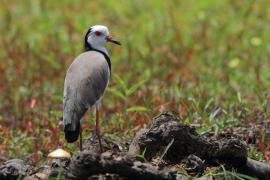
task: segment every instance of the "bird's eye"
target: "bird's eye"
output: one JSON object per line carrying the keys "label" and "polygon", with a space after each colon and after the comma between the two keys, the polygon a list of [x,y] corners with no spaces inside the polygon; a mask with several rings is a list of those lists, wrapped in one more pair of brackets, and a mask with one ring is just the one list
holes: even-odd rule
{"label": "bird's eye", "polygon": [[96,30],[95,35],[98,36],[102,35],[102,33],[98,31],[97,32]]}

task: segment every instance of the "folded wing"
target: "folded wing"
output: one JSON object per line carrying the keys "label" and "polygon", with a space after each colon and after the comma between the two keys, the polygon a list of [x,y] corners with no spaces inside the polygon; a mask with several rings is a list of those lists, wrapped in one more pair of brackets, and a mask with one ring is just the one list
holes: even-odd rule
{"label": "folded wing", "polygon": [[110,77],[110,73],[108,64],[103,54],[95,51],[89,51],[83,53],[75,59],[68,69],[65,80],[64,89],[64,102],[63,119],[64,125],[65,137],[68,142],[73,142],[77,140],[79,135],[80,129],[80,121],[87,109],[98,105],[105,90],[109,82]]}

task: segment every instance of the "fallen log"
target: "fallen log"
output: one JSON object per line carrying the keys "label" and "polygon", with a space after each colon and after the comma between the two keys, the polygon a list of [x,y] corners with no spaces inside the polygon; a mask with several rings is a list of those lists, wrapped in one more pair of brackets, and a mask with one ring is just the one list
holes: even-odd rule
{"label": "fallen log", "polygon": [[108,151],[102,154],[91,151],[86,150],[78,154],[78,155],[72,162],[65,174],[66,179],[86,179],[94,175],[101,174],[116,174],[119,178],[132,179],[154,179],[158,180],[167,179],[176,179],[176,174],[165,168],[161,168],[154,166],[149,163],[145,163],[138,161],[135,157],[129,156],[122,156]]}
{"label": "fallen log", "polygon": [[263,180],[270,179],[270,165],[248,158],[246,164],[241,167],[238,168],[239,172],[252,176],[257,177],[259,179]]}
{"label": "fallen log", "polygon": [[19,159],[13,159],[5,162],[0,166],[0,179],[3,180],[14,180],[21,179],[25,177],[34,173],[35,172],[35,168],[33,166],[29,165],[26,164],[23,160]]}

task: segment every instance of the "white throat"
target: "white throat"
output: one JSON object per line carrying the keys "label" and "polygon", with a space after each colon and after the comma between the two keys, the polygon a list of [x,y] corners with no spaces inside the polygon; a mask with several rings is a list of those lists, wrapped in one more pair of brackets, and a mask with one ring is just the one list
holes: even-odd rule
{"label": "white throat", "polygon": [[92,38],[94,37],[90,36],[89,36],[87,41],[91,46],[92,48],[103,52],[108,56],[109,56],[108,52],[104,45],[104,43],[100,42],[99,42]]}
{"label": "white throat", "polygon": [[108,56],[109,56],[107,49],[103,46],[95,46],[97,47],[93,46],[92,47],[92,48],[103,52]]}

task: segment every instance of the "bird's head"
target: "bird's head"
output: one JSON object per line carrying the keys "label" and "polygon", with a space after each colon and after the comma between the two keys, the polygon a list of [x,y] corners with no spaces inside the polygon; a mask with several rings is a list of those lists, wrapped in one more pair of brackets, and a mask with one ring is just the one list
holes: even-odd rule
{"label": "bird's head", "polygon": [[88,30],[85,36],[85,48],[88,49],[93,49],[102,50],[102,48],[104,48],[106,42],[110,42],[119,45],[121,45],[120,42],[116,41],[109,33],[108,29],[106,26],[98,25],[94,25]]}

